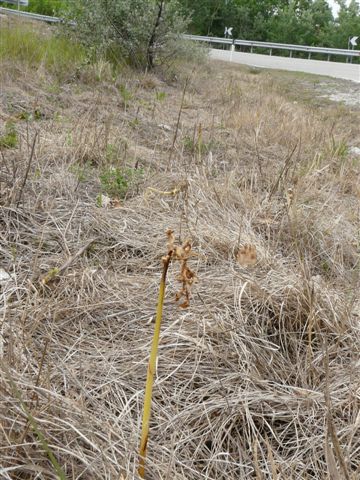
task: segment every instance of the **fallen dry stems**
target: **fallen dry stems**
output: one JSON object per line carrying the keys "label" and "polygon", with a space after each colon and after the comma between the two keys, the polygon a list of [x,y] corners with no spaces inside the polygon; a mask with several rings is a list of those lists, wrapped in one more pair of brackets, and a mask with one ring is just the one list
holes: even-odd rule
{"label": "fallen dry stems", "polygon": [[24,188],[26,184],[34,154],[35,150],[36,142],[38,134],[38,132],[36,132],[33,139],[30,156],[29,155],[29,160],[27,165],[23,181],[20,187],[17,200],[17,207],[19,207]]}
{"label": "fallen dry stems", "polygon": [[57,277],[65,273],[65,272],[75,261],[79,257],[88,250],[91,245],[96,241],[97,238],[89,240],[85,245],[78,249],[76,253],[68,258],[60,267],[54,267],[42,277],[41,282],[42,286],[46,286]]}
{"label": "fallen dry stems", "polygon": [[170,165],[171,165],[174,153],[176,143],[178,136],[181,118],[185,100],[185,97],[190,80],[190,77],[186,77],[186,78],[183,89],[182,94],[181,100],[178,112],[176,124],[170,151],[168,163],[168,169]]}
{"label": "fallen dry stems", "polygon": [[9,370],[5,363],[1,361],[1,368],[3,372],[7,375],[7,378],[11,386],[13,395],[19,402],[28,422],[36,435],[41,446],[48,456],[49,460],[55,471],[59,480],[67,480],[64,472],[60,466],[52,450],[49,446],[48,442],[45,436],[41,430],[36,420],[30,411],[26,406],[22,398],[21,392],[17,387],[12,378]]}

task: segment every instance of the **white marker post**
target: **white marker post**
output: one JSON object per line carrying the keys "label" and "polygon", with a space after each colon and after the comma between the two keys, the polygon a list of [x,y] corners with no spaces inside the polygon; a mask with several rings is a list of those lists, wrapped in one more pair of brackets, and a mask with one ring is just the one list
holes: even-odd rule
{"label": "white marker post", "polygon": [[225,27],[225,33],[224,31],[225,38],[231,37],[232,35],[232,33],[233,27]]}
{"label": "white marker post", "polygon": [[[356,36],[352,36],[354,37],[349,37],[348,44],[348,49],[350,49],[350,44],[351,46],[351,50],[354,50],[354,47],[357,46],[357,39],[360,37]],[[352,63],[352,57],[350,57],[350,63]]]}
{"label": "white marker post", "polygon": [[[224,32],[225,38],[227,38],[232,37],[232,33],[233,27],[225,27],[225,31]],[[234,50],[235,52],[235,46],[233,42],[230,47],[230,56],[229,61],[232,62],[233,54]]]}

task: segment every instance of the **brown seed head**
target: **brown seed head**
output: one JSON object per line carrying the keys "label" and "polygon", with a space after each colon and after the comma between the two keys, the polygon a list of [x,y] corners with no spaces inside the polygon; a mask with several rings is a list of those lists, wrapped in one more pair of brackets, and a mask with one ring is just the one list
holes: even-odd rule
{"label": "brown seed head", "polygon": [[192,253],[192,246],[190,240],[186,240],[180,245],[175,245],[175,236],[173,230],[169,229],[166,231],[168,239],[168,253],[172,258],[174,260],[180,262],[180,272],[177,278],[182,285],[180,290],[175,294],[175,300],[178,301],[184,297],[184,301],[178,305],[182,308],[187,308],[190,303],[190,290],[192,285],[196,280],[196,275],[187,264],[188,260]]}
{"label": "brown seed head", "polygon": [[253,265],[257,262],[257,258],[256,247],[253,245],[249,244],[245,244],[245,245],[239,248],[236,258],[238,262],[241,266],[246,266]]}

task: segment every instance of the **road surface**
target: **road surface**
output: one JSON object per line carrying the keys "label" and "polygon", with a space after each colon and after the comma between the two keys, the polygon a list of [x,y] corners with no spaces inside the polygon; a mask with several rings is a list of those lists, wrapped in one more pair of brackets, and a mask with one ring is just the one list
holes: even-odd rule
{"label": "road surface", "polygon": [[328,61],[309,60],[303,59],[284,57],[256,54],[237,52],[232,52],[228,50],[211,49],[210,54],[211,58],[243,64],[255,67],[264,68],[303,72],[307,73],[327,76],[349,80],[360,83],[360,65],[334,62]]}

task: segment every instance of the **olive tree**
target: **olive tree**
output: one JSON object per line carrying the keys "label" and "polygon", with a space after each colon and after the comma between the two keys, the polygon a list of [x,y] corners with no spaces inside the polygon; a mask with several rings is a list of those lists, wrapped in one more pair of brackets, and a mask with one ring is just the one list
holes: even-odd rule
{"label": "olive tree", "polygon": [[72,34],[92,51],[98,53],[125,58],[135,65],[151,69],[163,58],[169,56],[169,49],[176,50],[177,42],[181,42],[181,35],[187,27],[187,20],[181,15],[177,0],[96,0],[70,0],[66,17],[76,24],[72,30]]}

